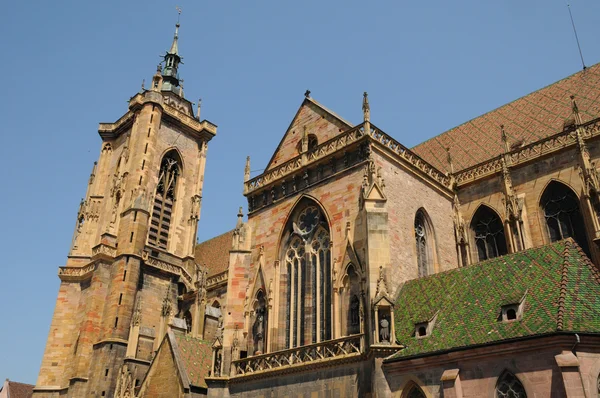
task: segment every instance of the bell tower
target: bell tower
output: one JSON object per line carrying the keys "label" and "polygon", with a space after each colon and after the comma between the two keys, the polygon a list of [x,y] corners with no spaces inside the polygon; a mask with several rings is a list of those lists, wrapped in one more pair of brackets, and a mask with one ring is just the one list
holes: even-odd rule
{"label": "bell tower", "polygon": [[74,233],[66,265],[57,270],[61,283],[44,355],[34,393],[35,397],[131,396],[143,378],[152,358],[169,327],[182,329],[194,334],[191,315],[198,313],[198,269],[193,257],[201,205],[202,189],[208,143],[216,134],[217,126],[194,115],[193,104],[185,98],[179,72],[182,59],[178,46],[180,25],[178,21],[172,44],[157,69],[149,89],[143,88],[129,100],[128,111],[114,123],[101,123],[98,130],[102,141],[98,161],[94,163],[87,187],[87,191],[79,206]]}

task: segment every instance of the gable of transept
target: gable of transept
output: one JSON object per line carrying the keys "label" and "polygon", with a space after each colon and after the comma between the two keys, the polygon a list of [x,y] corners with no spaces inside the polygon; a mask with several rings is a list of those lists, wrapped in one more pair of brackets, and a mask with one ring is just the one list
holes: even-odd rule
{"label": "gable of transept", "polygon": [[265,170],[269,170],[280,165],[293,158],[299,155],[302,148],[302,139],[304,134],[307,134],[309,139],[309,150],[312,149],[312,145],[318,145],[336,136],[342,132],[353,126],[349,123],[308,96],[302,103],[270,160]]}

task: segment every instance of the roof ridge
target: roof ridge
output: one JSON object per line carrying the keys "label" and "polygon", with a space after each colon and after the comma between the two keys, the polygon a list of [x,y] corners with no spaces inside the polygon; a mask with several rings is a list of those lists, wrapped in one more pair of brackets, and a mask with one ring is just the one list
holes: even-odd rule
{"label": "roof ridge", "polygon": [[411,148],[415,148],[437,138],[443,134],[467,124],[474,120],[489,114],[497,110],[506,106],[514,103],[520,100],[525,97],[543,90],[560,82],[562,82],[575,76],[579,74],[584,74],[588,72],[595,74],[592,72],[590,72],[591,69],[600,66],[600,62],[599,62],[583,70],[578,71],[567,76],[552,83],[546,85],[540,88],[530,92],[515,99],[509,102],[499,106],[484,113],[474,117],[468,120],[438,134],[424,141],[419,143]]}
{"label": "roof ridge", "polygon": [[563,259],[560,270],[561,277],[559,289],[558,307],[557,316],[557,330],[562,332],[563,328],[566,296],[567,292],[568,272],[569,265],[568,260],[570,256],[570,249],[572,248],[573,242],[572,238],[565,239],[565,244],[562,255]]}
{"label": "roof ridge", "polygon": [[571,237],[567,239],[572,240],[573,244],[573,248],[578,252],[580,256],[582,261],[587,265],[590,270],[591,273],[597,283],[600,284],[600,271],[598,268],[591,260],[579,245]]}

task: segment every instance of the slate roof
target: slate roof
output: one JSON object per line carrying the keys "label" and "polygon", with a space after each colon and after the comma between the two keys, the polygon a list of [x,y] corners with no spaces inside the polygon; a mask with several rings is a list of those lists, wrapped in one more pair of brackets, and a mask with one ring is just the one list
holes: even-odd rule
{"label": "slate roof", "polygon": [[179,370],[185,372],[191,385],[204,388],[208,388],[204,379],[209,376],[209,372],[212,364],[212,346],[210,342],[197,338],[192,337],[187,334],[177,332],[173,332],[171,338],[175,340],[174,348],[178,351],[178,356],[184,369]]}
{"label": "slate roof", "polygon": [[195,250],[195,260],[198,265],[206,265],[208,269],[208,276],[215,275],[227,270],[229,261],[229,251],[232,249],[233,230],[203,242],[196,245]]}
{"label": "slate roof", "polygon": [[[34,385],[27,384],[11,381],[7,379],[2,387],[4,388],[0,388],[0,392],[7,392],[7,397],[12,398],[28,398],[32,397]],[[7,391],[3,391],[5,387]]]}
{"label": "slate roof", "polygon": [[559,81],[458,126],[412,148],[415,153],[440,170],[445,172],[449,171],[446,148],[450,148],[455,171],[470,167],[502,154],[504,149],[501,139],[500,125],[504,125],[511,145],[521,141],[525,145],[561,132],[565,121],[572,115],[570,96],[575,95],[579,110],[584,122],[600,117],[600,63],[599,63]]}
{"label": "slate roof", "polygon": [[[395,327],[397,340],[406,347],[387,360],[393,360],[452,350],[517,338],[563,332],[600,333],[600,273],[573,240],[569,239],[540,247],[486,261],[472,266],[455,269],[407,282],[401,288],[395,306]],[[524,303],[522,319],[510,322],[501,322],[501,309],[503,305],[518,304],[524,296]],[[415,324],[432,319],[437,314],[431,335],[421,338],[414,337]]]}

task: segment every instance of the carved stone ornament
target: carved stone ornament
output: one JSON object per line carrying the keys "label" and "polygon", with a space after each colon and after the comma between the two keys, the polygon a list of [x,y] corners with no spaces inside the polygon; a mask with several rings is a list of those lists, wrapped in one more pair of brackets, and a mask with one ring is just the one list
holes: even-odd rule
{"label": "carved stone ornament", "polygon": [[163,300],[161,312],[162,317],[169,317],[172,313],[172,303],[168,293],[167,291],[167,294]]}
{"label": "carved stone ornament", "polygon": [[453,203],[453,218],[456,237],[458,244],[464,244],[468,242],[467,237],[467,233],[464,221],[462,217],[460,207],[460,203],[457,195],[455,193]]}
{"label": "carved stone ornament", "polygon": [[141,314],[142,316],[141,309],[141,299],[138,299],[137,302],[135,310],[132,317],[131,325],[134,326],[139,326],[141,322]]}
{"label": "carved stone ornament", "polygon": [[120,371],[119,376],[117,380],[116,388],[114,398],[134,398],[134,384],[132,375],[128,368],[127,364],[123,364]]}

